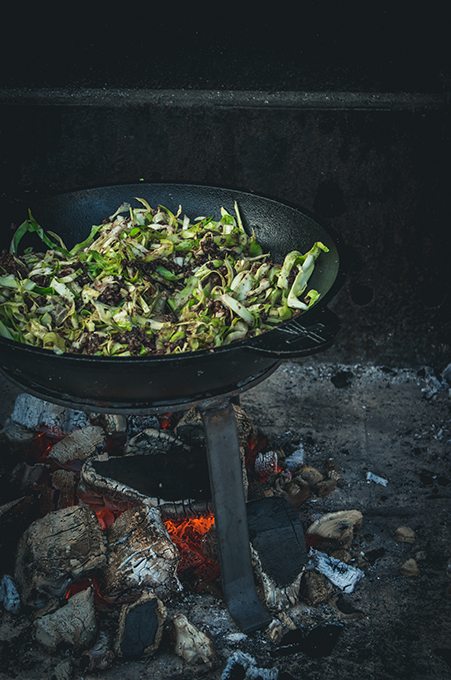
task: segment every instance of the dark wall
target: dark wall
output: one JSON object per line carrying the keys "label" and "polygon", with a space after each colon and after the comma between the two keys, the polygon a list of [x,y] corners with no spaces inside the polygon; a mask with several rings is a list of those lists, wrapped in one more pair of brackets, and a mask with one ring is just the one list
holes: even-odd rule
{"label": "dark wall", "polygon": [[1,230],[7,242],[11,222],[21,220],[36,197],[83,187],[139,181],[174,181],[213,184],[259,192],[303,206],[327,221],[353,250],[355,256],[349,280],[335,305],[344,325],[333,355],[349,361],[368,358],[383,363],[436,364],[440,369],[450,361],[449,231],[447,178],[449,174],[449,71],[445,17],[431,7],[415,13],[381,3],[356,13],[335,4],[332,10],[323,3],[301,3],[301,18],[290,16],[279,6],[246,18],[220,7],[214,14],[193,15],[191,8],[172,7],[129,16],[123,6],[117,15],[94,8],[88,16],[77,6],[65,7],[57,28],[38,9],[24,12],[18,4],[8,10],[13,14],[1,41],[0,106]]}

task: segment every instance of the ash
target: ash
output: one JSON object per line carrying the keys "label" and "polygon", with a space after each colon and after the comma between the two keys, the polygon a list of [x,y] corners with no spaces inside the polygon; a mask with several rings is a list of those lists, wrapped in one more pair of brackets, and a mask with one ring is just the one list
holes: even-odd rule
{"label": "ash", "polygon": [[[219,660],[216,668],[190,664],[174,653],[170,624],[166,627],[160,647],[155,656],[126,662],[116,658],[107,671],[83,671],[79,656],[63,648],[50,655],[33,638],[30,611],[13,612],[0,605],[0,679],[37,680],[43,677],[62,677],[63,667],[73,680],[92,680],[101,676],[110,680],[149,678],[160,680],[203,678],[222,680],[233,676],[233,663],[243,662],[235,677],[259,677],[256,669],[263,669],[259,676],[287,680],[330,680],[362,677],[375,679],[398,678],[442,680],[451,677],[451,627],[448,613],[451,595],[451,476],[450,465],[451,443],[450,386],[445,367],[391,367],[363,364],[347,365],[311,359],[284,363],[271,377],[241,397],[241,404],[254,424],[269,437],[271,449],[296,458],[326,475],[332,461],[340,476],[340,483],[323,495],[311,494],[297,509],[305,531],[320,516],[344,510],[359,510],[364,519],[342,559],[365,573],[350,594],[329,583],[313,605],[301,587],[298,602],[277,613],[268,629],[245,636],[235,625],[224,605],[218,584],[206,584],[200,593],[180,592],[166,604],[169,622],[179,612],[212,640]],[[6,382],[1,390],[11,398],[2,404],[2,423],[13,411],[15,392]],[[2,490],[12,465],[6,454],[1,457]],[[113,624],[104,613],[105,630]]]}

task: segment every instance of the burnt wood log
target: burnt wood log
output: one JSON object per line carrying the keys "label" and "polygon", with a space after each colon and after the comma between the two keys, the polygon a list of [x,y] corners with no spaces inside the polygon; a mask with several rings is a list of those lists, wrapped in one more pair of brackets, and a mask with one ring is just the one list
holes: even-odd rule
{"label": "burnt wood log", "polygon": [[119,619],[118,630],[114,649],[117,656],[122,657],[133,657],[148,656],[156,652],[160,644],[166,619],[166,610],[162,602],[150,591],[143,594],[136,602],[122,606]]}
{"label": "burnt wood log", "polygon": [[109,546],[108,563],[100,578],[100,585],[103,595],[108,598],[123,598],[129,595],[136,600],[136,594],[150,588],[159,597],[163,598],[181,588],[176,572],[180,557],[177,549],[171,540],[163,523],[159,511],[155,508],[144,505],[125,511],[106,532]]}
{"label": "burnt wood log", "polygon": [[81,475],[83,486],[94,494],[106,496],[114,501],[129,502],[140,505],[144,503],[159,508],[165,517],[175,519],[194,516],[212,509],[209,502],[211,496],[206,453],[204,447],[196,447],[192,449],[180,440],[174,433],[148,428],[132,438],[128,445],[124,456],[110,457],[103,455],[87,460],[82,469]]}
{"label": "burnt wood log", "polygon": [[94,605],[92,588],[89,588],[72,596],[65,605],[53,613],[39,618],[35,623],[35,636],[37,641],[49,650],[54,651],[62,643],[76,649],[88,648],[94,641],[98,629]]}
{"label": "burnt wood log", "polygon": [[69,584],[82,576],[87,576],[106,565],[107,542],[94,513],[82,506],[74,506],[52,512],[31,524],[22,536],[19,542],[16,559],[15,575],[21,594],[22,601],[30,606],[40,607],[53,596],[64,596]]}
{"label": "burnt wood log", "polygon": [[103,429],[98,426],[90,426],[92,425],[77,430],[67,436],[53,445],[48,455],[48,457],[56,461],[58,464],[63,465],[76,460],[83,461],[92,456],[97,452],[97,448],[103,446],[106,438]]}
{"label": "burnt wood log", "polygon": [[67,470],[60,469],[54,471],[52,474],[52,484],[59,494],[56,503],[58,509],[74,506],[76,479],[75,473]]}
{"label": "burnt wood log", "polygon": [[274,496],[247,502],[247,513],[253,563],[258,578],[262,585],[267,606],[278,611],[296,603],[301,581],[307,560],[307,551],[302,526],[298,514],[291,504],[282,498]]}

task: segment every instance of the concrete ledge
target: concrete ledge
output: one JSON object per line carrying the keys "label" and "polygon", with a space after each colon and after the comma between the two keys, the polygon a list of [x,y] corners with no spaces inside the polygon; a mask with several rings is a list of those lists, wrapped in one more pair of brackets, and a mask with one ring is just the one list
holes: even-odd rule
{"label": "concrete ledge", "polygon": [[269,92],[253,90],[176,90],[91,88],[75,89],[47,89],[10,88],[0,90],[0,103],[14,105],[32,105],[114,107],[124,107],[136,105],[145,106],[194,108],[195,107],[249,109],[261,108],[266,109],[279,108],[309,110],[385,110],[389,111],[406,110],[412,111],[440,109],[446,107],[447,99],[445,94],[437,93],[381,93],[274,91]]}

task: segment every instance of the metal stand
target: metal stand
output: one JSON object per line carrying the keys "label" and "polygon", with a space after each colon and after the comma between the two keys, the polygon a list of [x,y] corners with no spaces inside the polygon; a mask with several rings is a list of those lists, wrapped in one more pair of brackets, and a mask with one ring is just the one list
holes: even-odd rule
{"label": "metal stand", "polygon": [[243,474],[236,421],[233,409],[229,399],[221,402],[212,403],[204,402],[199,405],[204,425],[212,496],[215,515],[215,523],[224,595],[230,614],[243,632],[247,633],[268,626],[272,618],[265,609],[258,598],[255,587],[251,557],[243,481]]}

